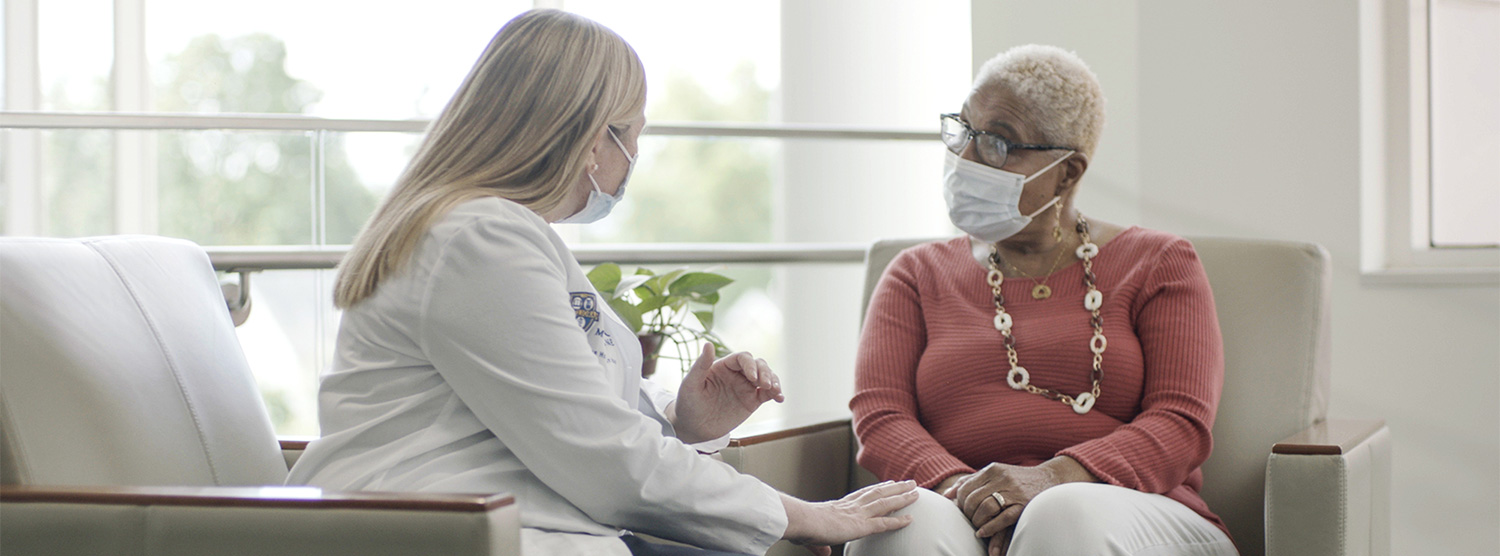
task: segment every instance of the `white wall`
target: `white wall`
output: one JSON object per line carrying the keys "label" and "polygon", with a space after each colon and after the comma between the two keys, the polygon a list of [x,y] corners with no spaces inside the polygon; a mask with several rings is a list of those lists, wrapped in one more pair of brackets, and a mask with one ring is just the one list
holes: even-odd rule
{"label": "white wall", "polygon": [[1494,554],[1500,546],[1500,409],[1500,292],[1493,286],[1374,286],[1361,284],[1359,273],[1360,238],[1359,3],[1297,0],[1243,2],[1071,0],[1042,3],[1019,0],[973,1],[973,64],[1017,43],[1046,42],[1075,50],[1096,69],[1110,102],[1106,132],[1084,187],[1079,207],[1103,218],[1181,233],[1303,240],[1323,244],[1333,256],[1333,416],[1385,418],[1392,431],[1395,452],[1392,532],[1393,554]]}

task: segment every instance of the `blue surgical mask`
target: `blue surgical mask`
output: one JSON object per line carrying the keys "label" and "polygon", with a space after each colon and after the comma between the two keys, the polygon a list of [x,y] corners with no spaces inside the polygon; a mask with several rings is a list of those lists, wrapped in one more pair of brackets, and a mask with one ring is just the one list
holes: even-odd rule
{"label": "blue surgical mask", "polygon": [[1075,153],[1070,152],[1030,176],[1012,173],[962,158],[949,151],[946,156],[944,175],[944,197],[949,209],[950,220],[961,230],[987,243],[993,243],[1008,238],[1026,227],[1034,217],[1061,200],[1058,196],[1029,215],[1020,213],[1019,200],[1025,184],[1048,171]]}
{"label": "blue surgical mask", "polygon": [[591,173],[587,176],[593,185],[585,205],[580,211],[558,221],[560,223],[574,223],[583,224],[595,222],[606,217],[623,197],[638,156],[631,156],[620,140],[610,128],[606,128],[607,132],[621,150],[628,162],[627,172],[617,190],[616,194],[612,196],[604,193]]}

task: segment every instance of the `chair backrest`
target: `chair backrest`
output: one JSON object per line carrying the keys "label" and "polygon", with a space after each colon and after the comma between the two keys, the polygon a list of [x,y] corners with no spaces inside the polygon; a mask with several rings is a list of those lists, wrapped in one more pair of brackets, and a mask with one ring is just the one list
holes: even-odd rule
{"label": "chair backrest", "polygon": [[186,241],[140,235],[82,239],[0,238],[0,483],[30,485],[173,485],[190,486],[282,484],[286,472],[268,416],[236,336],[211,264],[201,247]]}
{"label": "chair backrest", "polygon": [[[1212,286],[1225,352],[1225,382],[1213,433],[1215,441],[1214,453],[1204,465],[1205,484],[1202,495],[1209,506],[1225,520],[1244,554],[1263,554],[1265,468],[1272,444],[1325,418],[1329,391],[1330,347],[1330,267],[1328,253],[1317,244],[1275,241],[1190,236]],[[888,263],[903,249],[931,240],[925,239],[877,240],[867,253],[864,306]]]}

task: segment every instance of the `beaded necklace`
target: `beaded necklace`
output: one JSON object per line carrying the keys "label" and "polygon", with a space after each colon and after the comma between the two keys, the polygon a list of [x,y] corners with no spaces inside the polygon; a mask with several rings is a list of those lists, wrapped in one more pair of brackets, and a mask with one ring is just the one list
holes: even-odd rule
{"label": "beaded necklace", "polygon": [[1095,285],[1096,277],[1092,270],[1092,259],[1099,253],[1099,247],[1090,240],[1088,221],[1080,213],[1076,229],[1082,242],[1075,252],[1077,258],[1082,259],[1084,284],[1087,290],[1083,304],[1085,309],[1091,313],[1091,323],[1094,330],[1089,346],[1093,354],[1091,391],[1072,396],[1049,389],[1040,388],[1031,384],[1029,372],[1019,365],[1015,342],[1011,331],[1013,323],[1012,317],[1005,311],[1001,286],[1004,280],[997,245],[991,245],[988,261],[989,271],[987,280],[992,289],[996,311],[994,326],[1003,336],[1010,367],[1006,380],[1011,388],[1025,391],[1067,404],[1078,414],[1085,414],[1090,411],[1101,394],[1102,368],[1102,356],[1107,346],[1107,341],[1103,332],[1100,311],[1104,297]]}

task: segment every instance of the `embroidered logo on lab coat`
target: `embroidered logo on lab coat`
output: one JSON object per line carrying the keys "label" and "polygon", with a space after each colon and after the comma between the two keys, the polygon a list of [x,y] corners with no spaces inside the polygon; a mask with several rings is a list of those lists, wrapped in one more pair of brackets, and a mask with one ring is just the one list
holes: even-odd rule
{"label": "embroidered logo on lab coat", "polygon": [[578,323],[585,331],[589,331],[598,320],[600,315],[597,305],[597,299],[595,295],[589,292],[573,292],[571,295],[571,305],[575,312],[575,315]]}

